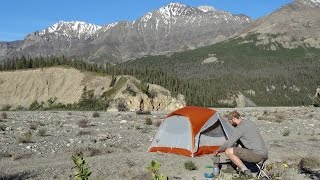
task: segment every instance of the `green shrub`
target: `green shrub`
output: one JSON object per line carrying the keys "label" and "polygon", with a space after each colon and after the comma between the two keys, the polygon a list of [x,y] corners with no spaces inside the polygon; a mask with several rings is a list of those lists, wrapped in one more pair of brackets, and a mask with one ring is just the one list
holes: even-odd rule
{"label": "green shrub", "polygon": [[41,128],[39,129],[37,134],[39,135],[37,136],[46,136],[46,132],[47,132],[45,128]]}
{"label": "green shrub", "polygon": [[30,110],[38,110],[43,108],[43,104],[45,103],[42,102],[40,103],[36,100],[30,104],[29,109]]}
{"label": "green shrub", "polygon": [[31,123],[29,128],[32,130],[36,130],[38,127],[38,123],[34,122],[32,123]]}
{"label": "green shrub", "polygon": [[290,132],[288,129],[284,129],[283,133],[281,134],[284,136],[289,136]]}
{"label": "green shrub", "polygon": [[320,167],[320,162],[319,158],[315,157],[305,157],[301,159],[299,163],[299,165],[300,169],[304,170],[307,171],[305,170],[310,170],[319,169]]}
{"label": "green shrub", "polygon": [[7,114],[4,112],[2,112],[0,116],[1,119],[7,119]]}
{"label": "green shrub", "polygon": [[97,112],[93,112],[92,116],[95,118],[100,117],[100,114]]}
{"label": "green shrub", "polygon": [[119,103],[118,101],[117,109],[118,107],[118,111],[128,111],[129,110],[126,103],[124,101],[120,101]]}
{"label": "green shrub", "polygon": [[92,172],[89,169],[88,165],[86,161],[83,157],[83,153],[78,153],[80,154],[74,155],[73,154],[72,159],[75,165],[73,168],[74,169],[75,169],[73,176],[74,176],[76,180],[88,180]]}
{"label": "green shrub", "polygon": [[153,123],[151,118],[147,117],[145,120],[145,124],[148,125],[152,125],[152,123]]}
{"label": "green shrub", "polygon": [[152,175],[153,179],[154,180],[166,180],[168,179],[167,176],[164,175],[160,173],[160,166],[161,166],[159,162],[152,160],[150,164],[149,164],[147,168],[150,174]]}
{"label": "green shrub", "polygon": [[137,113],[135,114],[140,115],[149,115],[152,113],[149,111],[139,110],[135,112]]}
{"label": "green shrub", "polygon": [[4,111],[9,111],[11,107],[10,105],[6,105],[4,106],[3,106],[1,110]]}
{"label": "green shrub", "polygon": [[29,132],[24,133],[17,137],[17,142],[20,143],[32,143],[32,134],[29,130]]}
{"label": "green shrub", "polygon": [[198,169],[197,168],[197,166],[195,165],[196,164],[191,161],[187,161],[184,163],[185,169],[186,169],[190,171]]}
{"label": "green shrub", "polygon": [[88,127],[88,120],[84,119],[82,119],[78,121],[78,126],[82,128],[84,128]]}

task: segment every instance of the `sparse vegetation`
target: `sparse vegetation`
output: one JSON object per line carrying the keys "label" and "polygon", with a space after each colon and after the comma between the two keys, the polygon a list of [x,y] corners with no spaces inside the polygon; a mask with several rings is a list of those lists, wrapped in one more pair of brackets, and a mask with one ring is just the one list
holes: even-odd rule
{"label": "sparse vegetation", "polygon": [[300,160],[299,165],[300,169],[307,171],[319,169],[320,167],[320,158],[318,157],[305,157]]}
{"label": "sparse vegetation", "polygon": [[32,122],[31,124],[30,122],[29,128],[32,130],[36,130],[38,127],[38,123],[34,122]]}
{"label": "sparse vegetation", "polygon": [[139,110],[135,112],[137,113],[135,114],[140,115],[149,115],[152,113],[149,111]]}
{"label": "sparse vegetation", "polygon": [[41,128],[39,129],[37,134],[39,135],[37,136],[42,136],[40,137],[46,136],[47,130],[45,128]]}
{"label": "sparse vegetation", "polygon": [[75,165],[73,169],[75,169],[74,174],[73,174],[76,180],[88,180],[92,172],[91,172],[85,159],[84,158],[82,153],[80,153],[80,154],[72,156],[72,159]]}
{"label": "sparse vegetation", "polygon": [[7,119],[8,118],[7,113],[3,112],[2,112],[0,116],[0,119]]}
{"label": "sparse vegetation", "polygon": [[148,125],[152,125],[152,123],[153,123],[151,118],[147,117],[145,120],[145,124]]}
{"label": "sparse vegetation", "polygon": [[128,111],[129,110],[126,103],[123,101],[119,101],[117,107],[118,111]]}
{"label": "sparse vegetation", "polygon": [[95,118],[101,117],[99,116],[101,115],[97,112],[93,112],[92,116]]}
{"label": "sparse vegetation", "polygon": [[88,135],[92,134],[91,133],[90,131],[84,131],[80,130],[79,132],[78,130],[77,136]]}
{"label": "sparse vegetation", "polygon": [[186,161],[184,164],[185,169],[190,170],[188,171],[197,170],[197,165],[196,167],[195,163],[189,160],[190,161]]}
{"label": "sparse vegetation", "polygon": [[8,111],[12,108],[11,107],[10,105],[6,105],[2,107],[1,111]]}
{"label": "sparse vegetation", "polygon": [[89,121],[85,119],[82,119],[78,121],[78,125],[79,127],[84,128],[88,127],[88,125]]}
{"label": "sparse vegetation", "polygon": [[290,132],[290,130],[286,129],[284,129],[282,135],[285,136],[289,136]]}
{"label": "sparse vegetation", "polygon": [[160,173],[160,166],[161,166],[159,162],[157,161],[152,160],[148,167],[147,168],[150,174],[152,175],[153,179],[154,180],[166,180],[168,179],[167,176],[164,175]]}
{"label": "sparse vegetation", "polygon": [[30,153],[25,153],[23,154],[13,154],[11,158],[12,158],[12,160],[16,161],[17,160],[29,158],[33,155]]}
{"label": "sparse vegetation", "polygon": [[32,143],[32,134],[30,131],[28,132],[23,133],[17,137],[17,142],[20,143]]}
{"label": "sparse vegetation", "polygon": [[5,131],[6,129],[6,125],[2,124],[0,124],[0,131]]}

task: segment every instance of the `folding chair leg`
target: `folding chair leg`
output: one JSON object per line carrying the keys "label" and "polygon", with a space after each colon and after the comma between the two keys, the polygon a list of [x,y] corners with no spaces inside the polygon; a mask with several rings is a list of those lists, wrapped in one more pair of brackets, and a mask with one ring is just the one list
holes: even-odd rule
{"label": "folding chair leg", "polygon": [[270,178],[264,171],[265,164],[263,163],[261,167],[257,164],[256,165],[258,168],[259,169],[257,177],[258,177],[259,180],[261,176],[262,178],[263,176],[267,178],[267,179],[271,179]]}

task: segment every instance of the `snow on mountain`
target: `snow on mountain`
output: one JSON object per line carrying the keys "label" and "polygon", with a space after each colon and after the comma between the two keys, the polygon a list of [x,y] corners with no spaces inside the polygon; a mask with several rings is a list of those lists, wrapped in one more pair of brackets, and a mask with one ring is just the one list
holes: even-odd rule
{"label": "snow on mountain", "polygon": [[59,21],[59,22],[48,28],[44,30],[39,33],[40,36],[47,34],[53,34],[60,35],[68,37],[76,37],[80,38],[82,37],[86,38],[93,35],[95,32],[102,28],[101,26],[96,25],[89,23],[78,21],[73,21],[67,22],[63,21]]}
{"label": "snow on mountain", "polygon": [[320,7],[320,0],[296,0],[299,1],[304,4],[306,4],[313,7],[315,6]]}
{"label": "snow on mountain", "polygon": [[199,6],[198,9],[204,12],[212,12],[216,10],[214,7],[210,6]]}
{"label": "snow on mountain", "polygon": [[119,23],[117,22],[113,22],[115,23],[108,24],[102,27],[103,32],[107,31],[107,30],[111,29]]}
{"label": "snow on mountain", "polygon": [[168,19],[173,16],[180,16],[185,14],[189,14],[195,11],[195,8],[193,8],[189,6],[179,3],[171,3],[166,6],[162,7],[159,9],[159,13],[163,15],[164,17]]}
{"label": "snow on mountain", "polygon": [[320,6],[320,0],[310,0],[312,3],[318,6]]}

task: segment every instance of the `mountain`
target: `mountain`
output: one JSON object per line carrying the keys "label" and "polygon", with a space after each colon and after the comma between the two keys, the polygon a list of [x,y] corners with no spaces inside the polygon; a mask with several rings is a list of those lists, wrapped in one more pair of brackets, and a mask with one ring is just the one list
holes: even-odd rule
{"label": "mountain", "polygon": [[281,48],[290,48],[290,49],[299,47],[314,48],[320,48],[320,0],[296,0],[291,3],[286,5],[269,15],[256,21],[247,29],[246,33],[241,35],[243,37],[255,34],[257,37],[257,42],[254,43],[259,46],[264,46],[268,49],[273,50]]}
{"label": "mountain", "polygon": [[[177,84],[171,85],[159,84],[175,92],[181,93],[186,96],[187,104],[216,107],[223,106],[237,106],[238,104],[235,99],[243,95],[255,104],[259,106],[295,106],[308,105],[312,104],[315,90],[320,87],[320,45],[320,1],[310,0],[297,0],[284,6],[271,14],[256,21],[247,29],[239,35],[224,41],[216,43],[212,45],[182,52],[178,52],[166,55],[142,57],[125,63],[119,68],[129,69],[134,73],[138,69],[142,70],[147,69],[150,71],[159,69],[169,74],[173,77],[178,77]],[[136,77],[151,83],[152,79],[140,75],[132,73]]]}
{"label": "mountain", "polygon": [[178,3],[171,3],[166,6],[148,13],[142,17],[133,22],[123,21],[101,26],[76,21],[70,22],[61,21],[44,30],[27,35],[24,40],[12,42],[0,42],[0,60],[2,59],[24,55],[32,57],[41,56],[58,56],[62,55],[69,56],[74,56],[91,61],[116,62],[121,62],[133,58],[140,57],[146,55],[153,55],[176,51],[192,49],[215,43],[226,39],[235,35],[245,29],[253,21],[245,15],[233,15],[228,12],[216,10],[215,8],[208,6],[193,7]]}

